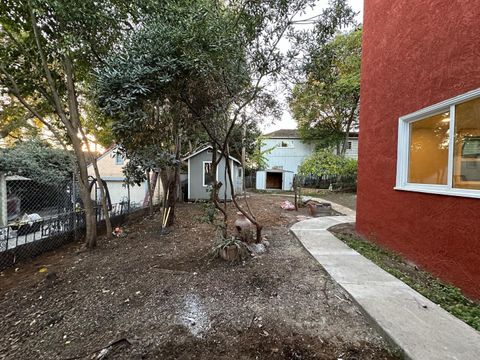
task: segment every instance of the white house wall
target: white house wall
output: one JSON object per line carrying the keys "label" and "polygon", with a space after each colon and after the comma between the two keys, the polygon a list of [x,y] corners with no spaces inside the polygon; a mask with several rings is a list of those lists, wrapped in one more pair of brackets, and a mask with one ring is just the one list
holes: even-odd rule
{"label": "white house wall", "polygon": [[[274,148],[269,154],[266,154],[267,162],[267,169],[272,169],[276,168],[294,172],[294,173],[298,173],[298,168],[304,160],[314,152],[315,148],[313,144],[304,143],[299,139],[265,139],[261,150],[264,151]],[[351,138],[347,141],[351,142],[351,149],[347,149],[346,153],[346,157],[354,159],[358,159],[358,138]],[[292,145],[292,147],[281,147],[282,140]],[[257,184],[257,190],[258,188],[258,182]]]}
{"label": "white house wall", "polygon": [[358,138],[351,138],[347,141],[351,142],[351,149],[347,149],[345,155],[348,158],[358,160]]}
{"label": "white house wall", "polygon": [[[262,147],[262,151],[274,148],[266,157],[268,162],[267,169],[279,168],[296,173],[298,172],[298,167],[303,161],[306,158],[314,151],[314,145],[312,144],[303,143],[300,139],[265,139]],[[292,144],[294,147],[280,147],[281,141],[286,141]]]}
{"label": "white house wall", "polygon": [[282,189],[286,191],[289,191],[293,189],[293,181],[294,173],[290,172],[284,172],[283,174],[283,178]]}
{"label": "white house wall", "polygon": [[267,189],[266,188],[266,171],[261,170],[256,172],[256,189],[263,190]]}
{"label": "white house wall", "polygon": [[[121,203],[119,202],[128,201],[128,189],[124,185],[124,181],[107,181],[108,186],[111,200],[112,204]],[[147,185],[146,187],[146,183],[141,184],[143,185],[138,186],[134,185],[135,186],[130,186],[130,203],[142,204],[145,196]]]}
{"label": "white house wall", "polygon": [[[123,186],[125,178],[123,172],[123,167],[129,160],[125,159],[123,164],[117,164],[114,154],[115,148],[111,148],[105,153],[97,159],[97,163],[100,175],[107,184],[112,204],[120,203],[128,198],[128,193],[127,188]],[[139,186],[130,186],[130,202],[142,205],[148,190],[147,182],[145,181]],[[156,204],[160,203],[163,199],[163,188],[160,176],[157,177],[157,184],[153,196],[153,203]],[[87,170],[89,175],[95,177],[95,173],[92,165],[88,165]],[[92,188],[92,199],[95,199],[95,194]],[[101,198],[97,193],[97,199]]]}

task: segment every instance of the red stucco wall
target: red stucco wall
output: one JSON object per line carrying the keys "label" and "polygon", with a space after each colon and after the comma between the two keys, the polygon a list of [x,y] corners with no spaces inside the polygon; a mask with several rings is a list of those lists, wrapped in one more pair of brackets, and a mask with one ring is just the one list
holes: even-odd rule
{"label": "red stucco wall", "polygon": [[359,177],[357,215],[357,231],[384,246],[401,253],[420,266],[446,281],[458,285],[466,294],[480,299],[480,199],[473,199],[395,191],[398,117],[480,87],[480,5],[478,1],[451,0],[365,0],[360,122],[359,157]]}

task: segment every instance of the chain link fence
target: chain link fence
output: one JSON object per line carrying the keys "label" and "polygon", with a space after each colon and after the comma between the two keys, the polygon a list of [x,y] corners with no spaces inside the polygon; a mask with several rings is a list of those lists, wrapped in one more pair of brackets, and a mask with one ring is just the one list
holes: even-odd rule
{"label": "chain link fence", "polygon": [[[82,203],[79,195],[78,184],[74,178],[57,184],[43,184],[25,177],[14,175],[7,176],[0,174],[0,269],[11,266],[20,260],[33,257],[69,242],[77,240],[83,237],[85,229],[85,219]],[[116,186],[114,198],[122,201],[115,203],[110,202],[110,195],[108,190],[107,199],[109,214],[114,224],[123,216],[143,208],[143,203],[138,201],[130,201],[130,193],[129,188],[122,186]],[[91,186],[91,197],[96,209],[97,226],[101,226],[105,217],[101,205],[98,186],[92,177]]]}

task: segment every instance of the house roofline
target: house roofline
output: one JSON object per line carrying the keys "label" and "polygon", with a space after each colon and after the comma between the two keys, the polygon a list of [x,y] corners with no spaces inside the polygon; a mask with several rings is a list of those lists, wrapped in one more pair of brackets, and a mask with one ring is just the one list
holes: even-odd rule
{"label": "house roofline", "polygon": [[[117,146],[117,144],[113,144],[115,145],[112,145],[108,148],[99,156],[95,159],[98,161],[100,160],[113,151]],[[93,165],[94,164],[90,163],[87,166],[87,168]]]}
{"label": "house roofline", "polygon": [[[186,157],[183,158],[182,161],[185,161],[209,149],[213,149],[214,148],[210,145],[208,145],[196,151],[190,155]],[[239,164],[241,164],[241,162],[235,158],[231,156],[229,156],[230,160],[232,160],[238,163]],[[217,152],[221,154],[220,150],[217,150]]]}

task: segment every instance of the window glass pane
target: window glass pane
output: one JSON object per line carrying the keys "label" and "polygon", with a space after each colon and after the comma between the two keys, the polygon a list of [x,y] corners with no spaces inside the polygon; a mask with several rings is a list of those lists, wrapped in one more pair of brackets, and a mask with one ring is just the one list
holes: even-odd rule
{"label": "window glass pane", "polygon": [[455,136],[453,186],[457,188],[476,189],[480,189],[480,98],[456,106],[455,127]]}
{"label": "window glass pane", "polygon": [[204,186],[208,186],[213,185],[214,180],[213,171],[213,167],[211,163],[204,163]]}
{"label": "window glass pane", "polygon": [[293,148],[294,146],[293,141],[292,141],[283,140],[278,143],[279,148],[280,147],[285,148]]}
{"label": "window glass pane", "polygon": [[432,116],[412,123],[410,127],[409,172],[408,183],[436,184],[447,185],[448,159],[449,129],[450,118],[449,111],[441,114]]}
{"label": "window glass pane", "polygon": [[118,153],[115,155],[116,165],[123,165],[124,163],[123,157],[119,154]]}

